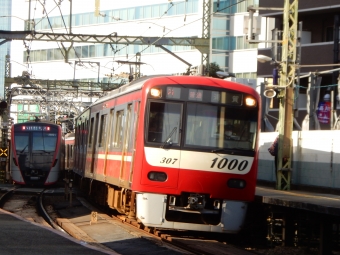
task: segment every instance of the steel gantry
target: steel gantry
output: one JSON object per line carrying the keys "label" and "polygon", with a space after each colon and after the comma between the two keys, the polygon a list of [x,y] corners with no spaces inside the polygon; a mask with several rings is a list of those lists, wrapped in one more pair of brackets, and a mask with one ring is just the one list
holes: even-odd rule
{"label": "steel gantry", "polygon": [[[3,119],[2,120],[4,124],[9,122],[10,107],[12,104],[19,105],[39,105],[39,112],[31,112],[30,114],[35,116],[39,115],[44,119],[54,122],[66,120],[60,116],[66,117],[68,125],[64,125],[67,133],[69,128],[73,123],[73,119],[67,117],[76,116],[85,108],[111,90],[117,88],[123,84],[115,83],[104,83],[82,82],[71,80],[47,80],[31,79],[28,74],[24,72],[23,75],[13,78],[9,77],[10,71],[10,60],[7,54],[5,64],[6,64],[5,85],[5,93],[7,108],[2,115]],[[28,114],[28,111],[17,111],[16,114]]]}
{"label": "steel gantry", "polygon": [[[66,42],[73,43],[89,43],[112,44],[121,44],[128,45],[126,44],[143,45],[171,45],[188,46],[192,46],[196,48],[203,54],[209,55],[209,48],[210,40],[208,37],[204,38],[190,37],[153,37],[131,36],[120,36],[115,33],[107,35],[74,34],[64,33],[54,33],[31,31],[10,31],[0,30],[0,38],[7,41],[16,40],[28,41],[32,40],[37,41],[57,42],[66,43]],[[65,55],[65,60],[67,63],[69,49],[63,48]]]}
{"label": "steel gantry", "polygon": [[298,0],[285,0],[284,6],[283,21],[284,25],[282,45],[282,60],[280,64],[279,85],[285,89],[281,89],[278,95],[279,101],[279,124],[280,122],[279,131],[278,153],[277,170],[277,189],[282,190],[289,190],[290,188],[292,165],[292,140],[293,122],[294,118],[293,113],[294,99],[295,71],[297,48],[297,40],[298,36],[297,32],[298,28]]}

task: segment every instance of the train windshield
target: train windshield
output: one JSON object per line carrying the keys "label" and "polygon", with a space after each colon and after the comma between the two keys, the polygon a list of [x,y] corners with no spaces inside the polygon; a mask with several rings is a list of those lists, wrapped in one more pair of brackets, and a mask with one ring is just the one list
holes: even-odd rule
{"label": "train windshield", "polygon": [[[256,107],[250,108],[243,106],[236,107],[219,104],[188,102],[160,102],[152,101],[149,105],[149,114],[146,141],[150,143],[157,143],[161,145],[169,144],[173,146],[180,146],[188,148],[200,149],[213,151],[226,150],[237,150],[254,151],[255,147],[256,137],[258,110]],[[182,145],[181,143],[181,135],[184,136]]]}
{"label": "train windshield", "polygon": [[254,150],[255,146],[257,122],[257,109],[252,110],[244,108],[230,107],[215,105],[192,103],[187,104],[186,118],[185,147],[198,147],[216,149],[229,149]]}
{"label": "train windshield", "polygon": [[[32,132],[31,132],[17,132],[15,136],[15,144],[17,153],[22,154],[22,153],[33,152],[54,152],[56,148],[57,142],[57,134],[55,133]],[[30,138],[31,140],[33,142],[30,142]]]}
{"label": "train windshield", "polygon": [[179,144],[180,138],[179,139],[180,124],[181,118],[182,104],[176,103],[150,102],[149,124],[147,138],[147,142],[165,143],[172,144]]}
{"label": "train windshield", "polygon": [[33,136],[32,151],[42,151],[51,152],[55,151],[56,147],[57,139],[57,134],[53,133],[46,133],[36,132],[32,134],[34,135]]}

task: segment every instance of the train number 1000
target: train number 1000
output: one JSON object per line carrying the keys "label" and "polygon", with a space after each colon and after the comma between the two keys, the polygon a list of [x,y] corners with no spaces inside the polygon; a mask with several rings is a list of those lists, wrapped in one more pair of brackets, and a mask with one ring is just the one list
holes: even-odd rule
{"label": "train number 1000", "polygon": [[238,171],[242,171],[246,169],[248,165],[248,161],[247,160],[239,161],[238,159],[234,159],[230,161],[226,158],[221,158],[223,159],[218,158],[214,158],[216,159],[213,159],[210,168],[214,168],[215,166],[219,169],[223,169],[226,168],[229,170],[233,170],[237,169]]}

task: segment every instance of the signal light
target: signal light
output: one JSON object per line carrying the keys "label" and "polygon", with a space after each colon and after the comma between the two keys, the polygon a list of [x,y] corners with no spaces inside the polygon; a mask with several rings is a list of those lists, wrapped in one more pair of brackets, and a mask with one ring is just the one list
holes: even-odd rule
{"label": "signal light", "polygon": [[8,149],[6,148],[0,148],[0,157],[7,157],[8,155]]}
{"label": "signal light", "polygon": [[250,97],[246,97],[245,100],[246,106],[248,106],[252,107],[256,106],[256,100],[254,98]]}
{"label": "signal light", "polygon": [[152,88],[150,92],[150,95],[154,97],[161,98],[162,94],[160,89],[158,89]]}

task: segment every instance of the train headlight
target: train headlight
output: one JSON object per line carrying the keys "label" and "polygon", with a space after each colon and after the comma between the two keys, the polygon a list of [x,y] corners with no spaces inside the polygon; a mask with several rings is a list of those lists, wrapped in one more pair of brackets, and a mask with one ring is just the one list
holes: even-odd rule
{"label": "train headlight", "polygon": [[167,180],[167,174],[163,172],[155,172],[153,171],[148,173],[148,179],[152,181],[156,181],[163,182]]}
{"label": "train headlight", "polygon": [[242,189],[246,187],[246,181],[242,179],[229,179],[227,183],[227,185],[229,188],[233,188]]}
{"label": "train headlight", "polygon": [[249,96],[245,98],[245,102],[246,106],[255,107],[257,103],[256,104],[256,100],[252,97],[249,97]]}
{"label": "train headlight", "polygon": [[150,91],[150,95],[153,97],[160,98],[162,97],[162,93],[161,89],[152,88]]}

